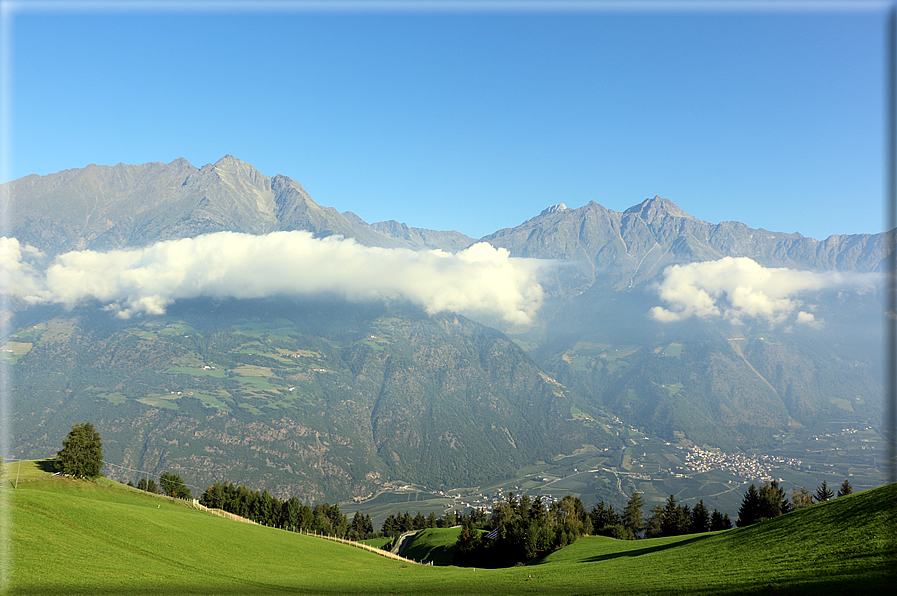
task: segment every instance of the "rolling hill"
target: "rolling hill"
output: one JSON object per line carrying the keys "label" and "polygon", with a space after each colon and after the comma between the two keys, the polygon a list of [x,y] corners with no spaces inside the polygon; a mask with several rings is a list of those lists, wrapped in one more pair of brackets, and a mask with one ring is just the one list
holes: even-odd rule
{"label": "rolling hill", "polygon": [[60,477],[22,481],[15,490],[7,481],[0,490],[4,502],[0,528],[8,540],[2,579],[5,594],[278,594],[286,592],[309,594],[505,594],[510,592],[552,594],[746,594],[750,593],[827,594],[884,593],[893,578],[893,502],[897,485],[890,485],[818,505],[749,527],[708,534],[633,541],[588,537],[527,566],[495,570],[413,565],[384,558],[349,546],[275,529],[229,521],[185,506],[182,502],[151,496],[109,482],[107,487]]}

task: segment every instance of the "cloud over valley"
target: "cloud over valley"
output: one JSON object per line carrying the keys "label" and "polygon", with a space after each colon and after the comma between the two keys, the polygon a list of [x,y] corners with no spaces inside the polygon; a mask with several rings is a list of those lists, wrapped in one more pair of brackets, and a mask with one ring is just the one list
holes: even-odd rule
{"label": "cloud over valley", "polygon": [[743,323],[747,319],[761,320],[774,324],[790,322],[818,326],[823,323],[811,312],[814,308],[796,297],[802,293],[840,287],[852,287],[860,289],[870,287],[874,280],[871,274],[844,273],[833,271],[817,272],[780,268],[767,268],[746,257],[726,257],[718,260],[667,267],[656,289],[662,299],[669,308],[657,306],[650,310],[650,316],[658,321],[667,322],[682,320],[690,317],[707,318],[721,318],[735,324]]}
{"label": "cloud over valley", "polygon": [[352,240],[335,237],[316,239],[308,232],[292,231],[259,235],[223,232],[191,238],[161,242],[144,248],[104,252],[74,251],[60,255],[47,264],[41,252],[12,238],[0,238],[0,272],[4,291],[31,304],[58,303],[70,307],[93,300],[106,304],[106,308],[125,318],[138,314],[160,314],[177,299],[201,297],[224,298],[255,298],[279,295],[298,296],[333,294],[351,301],[386,300],[409,300],[431,314],[443,311],[486,314],[499,317],[512,324],[528,324],[542,302],[542,291],[537,275],[551,261],[511,258],[508,251],[480,242],[454,255],[440,250],[424,251],[365,247]]}

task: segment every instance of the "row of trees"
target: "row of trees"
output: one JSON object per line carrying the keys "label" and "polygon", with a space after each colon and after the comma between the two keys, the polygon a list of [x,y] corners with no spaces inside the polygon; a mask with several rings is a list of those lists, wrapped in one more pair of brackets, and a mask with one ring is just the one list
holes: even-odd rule
{"label": "row of trees", "polygon": [[715,509],[711,513],[701,500],[692,508],[685,504],[677,504],[674,494],[670,495],[664,505],[656,505],[651,509],[651,513],[646,522],[645,537],[649,538],[680,535],[728,529],[732,527],[728,514],[724,514]]}
{"label": "row of trees", "polygon": [[[835,493],[827,485],[827,481],[823,481],[813,496],[806,487],[791,490],[792,501],[789,502],[784,489],[779,486],[777,481],[767,482],[758,489],[753,483],[744,495],[736,525],[740,527],[752,524],[762,520],[774,518],[785,513],[818,503],[827,501],[835,497]],[[852,494],[852,487],[846,478],[837,492],[838,497]]]}
{"label": "row of trees", "polygon": [[302,503],[296,496],[282,501],[266,491],[253,491],[246,487],[224,482],[215,484],[205,490],[199,501],[206,507],[224,510],[264,525],[294,531],[313,532],[353,540],[361,540],[374,536],[374,529],[370,516],[356,512],[351,522],[340,510],[338,505],[326,503],[318,504],[313,507]]}
{"label": "row of trees", "polygon": [[[148,478],[141,478],[136,486],[137,489],[156,494],[163,494],[171,497],[189,500],[193,498],[191,490],[186,486],[183,479],[178,475],[171,473],[165,473],[161,476],[158,486],[154,479]],[[128,486],[136,487],[132,481],[128,481]]]}
{"label": "row of trees", "polygon": [[640,493],[634,491],[622,513],[618,514],[611,505],[605,507],[603,500],[590,513],[595,534],[622,539],[639,539],[643,534],[647,538],[713,531],[731,528],[732,524],[727,514],[723,514],[716,509],[711,513],[704,504],[702,499],[692,510],[688,505],[677,503],[674,495],[670,495],[665,504],[655,506],[650,510],[650,514],[645,520],[643,512],[644,502]]}

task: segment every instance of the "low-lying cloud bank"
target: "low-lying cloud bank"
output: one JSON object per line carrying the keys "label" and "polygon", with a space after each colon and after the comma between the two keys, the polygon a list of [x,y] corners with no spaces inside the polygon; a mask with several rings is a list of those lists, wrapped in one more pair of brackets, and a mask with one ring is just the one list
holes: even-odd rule
{"label": "low-lying cloud bank", "polygon": [[177,299],[201,297],[226,298],[255,298],[279,295],[292,296],[335,294],[351,301],[402,299],[413,302],[431,314],[449,311],[496,315],[513,324],[528,324],[542,301],[542,289],[536,278],[549,261],[510,258],[508,251],[481,242],[455,255],[437,250],[424,252],[366,247],[348,239],[336,237],[317,239],[305,231],[288,231],[258,236],[227,232],[158,243],[145,248],[104,252],[78,251],[61,254],[43,268],[44,255],[14,238],[0,238],[0,285],[4,291],[29,303],[60,303],[70,307],[95,299],[124,319],[136,314],[161,314]]}
{"label": "low-lying cloud bank", "polygon": [[875,279],[872,274],[842,273],[833,271],[819,272],[763,267],[748,257],[726,257],[720,260],[671,266],[664,271],[663,280],[657,288],[661,298],[670,308],[656,306],[650,310],[650,317],[663,322],[677,321],[691,317],[707,318],[718,317],[739,325],[747,318],[764,320],[774,324],[790,322],[818,326],[822,324],[811,311],[813,306],[800,310],[805,305],[796,296],[803,292],[849,286],[864,290],[871,289]]}

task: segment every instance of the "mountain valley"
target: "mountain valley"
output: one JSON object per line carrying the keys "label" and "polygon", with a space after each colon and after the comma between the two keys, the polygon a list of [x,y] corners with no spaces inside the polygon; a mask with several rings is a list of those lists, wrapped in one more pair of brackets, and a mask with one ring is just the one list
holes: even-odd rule
{"label": "mountain valley", "polygon": [[[522,322],[476,312],[430,311],[399,296],[359,301],[328,294],[242,298],[212,295],[172,300],[163,313],[116,317],[102,300],[85,300],[73,306],[12,296],[6,305],[3,368],[11,396],[13,457],[36,458],[52,455],[71,424],[91,419],[103,435],[108,476],[124,481],[171,470],[198,488],[225,480],[309,500],[361,501],[379,495],[435,494],[430,507],[454,506],[451,494],[483,495],[509,489],[579,494],[587,505],[600,499],[619,505],[633,489],[644,491],[649,505],[674,492],[680,500],[729,492],[737,500],[748,477],[729,471],[686,470],[686,451],[700,448],[804,462],[766,471],[798,487],[850,479],[860,489],[881,484],[880,457],[883,418],[882,275],[894,234],[835,236],[822,240],[749,228],[737,222],[709,223],[687,214],[670,201],[656,196],[619,214],[592,202],[579,209],[553,208],[515,227],[481,239],[519,259],[549,259],[540,271],[541,305],[533,318]],[[230,155],[199,169],[187,163],[97,166],[12,181],[4,193],[5,235],[40,252],[35,262],[48,263],[73,251],[120,251],[217,232],[256,234],[302,229],[317,239],[350,238],[358,245],[391,250],[460,252],[479,242],[460,233],[415,229],[393,221],[368,224],[357,216],[316,205],[300,185],[284,176],[268,177]],[[758,276],[745,301],[721,282],[737,275]],[[799,289],[778,295],[758,280],[779,276],[783,287],[808,279]],[[808,451],[821,440],[832,446],[825,456]],[[705,296],[704,311],[681,296]]]}

